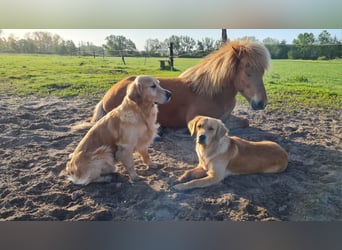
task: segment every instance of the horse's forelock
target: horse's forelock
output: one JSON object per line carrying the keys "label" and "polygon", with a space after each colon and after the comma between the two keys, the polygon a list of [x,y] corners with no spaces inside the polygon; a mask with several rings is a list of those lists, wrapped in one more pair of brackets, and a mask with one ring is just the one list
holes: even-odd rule
{"label": "horse's forelock", "polygon": [[240,41],[238,46],[240,50],[240,58],[245,58],[249,64],[253,67],[258,71],[263,73],[269,69],[270,65],[270,55],[268,50],[261,44],[254,42],[244,41]]}

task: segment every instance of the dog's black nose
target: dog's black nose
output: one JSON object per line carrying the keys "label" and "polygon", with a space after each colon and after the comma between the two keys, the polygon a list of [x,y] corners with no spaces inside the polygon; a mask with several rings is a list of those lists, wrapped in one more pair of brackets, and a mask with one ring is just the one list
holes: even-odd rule
{"label": "dog's black nose", "polygon": [[166,91],[166,95],[167,99],[171,99],[170,98],[172,95],[170,91]]}
{"label": "dog's black nose", "polygon": [[200,135],[198,138],[198,143],[203,144],[205,144],[206,139],[206,135]]}

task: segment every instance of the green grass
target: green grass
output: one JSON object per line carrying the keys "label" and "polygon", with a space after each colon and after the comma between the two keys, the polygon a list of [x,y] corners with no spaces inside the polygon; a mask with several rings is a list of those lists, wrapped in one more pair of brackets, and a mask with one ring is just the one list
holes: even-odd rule
{"label": "green grass", "polygon": [[268,93],[269,103],[275,108],[282,109],[297,110],[303,107],[318,109],[327,109],[331,108],[338,109],[342,106],[342,60],[322,61],[285,60],[273,60],[271,70],[265,74],[264,81]]}
{"label": "green grass", "polygon": [[66,97],[67,96],[80,96],[82,97],[102,94],[115,83],[126,76],[133,75],[145,74],[161,76],[178,76],[181,71],[194,64],[191,59],[183,61],[183,66],[177,64],[177,69],[172,72],[159,69],[159,58],[125,58],[127,66],[122,63],[121,58],[108,58],[76,57],[48,56],[16,55],[0,55],[0,86],[2,91],[14,93],[20,96],[31,94],[42,96],[53,95]]}
{"label": "green grass", "polygon": [[[175,71],[159,70],[159,58],[125,58],[127,65],[123,64],[120,58],[71,57],[35,55],[8,55],[0,54],[0,92],[22,96],[28,95],[45,96],[52,95],[64,97],[70,97],[77,96],[82,97],[95,96],[99,98],[114,84],[126,76],[144,74],[163,77],[176,77],[184,70],[196,64],[200,59],[175,59]],[[277,60],[273,60],[271,71],[265,74],[264,80],[269,100],[268,108],[286,110],[299,110],[303,108],[326,109],[337,109],[342,106],[342,60],[323,61]],[[245,101],[239,96],[238,101]]]}

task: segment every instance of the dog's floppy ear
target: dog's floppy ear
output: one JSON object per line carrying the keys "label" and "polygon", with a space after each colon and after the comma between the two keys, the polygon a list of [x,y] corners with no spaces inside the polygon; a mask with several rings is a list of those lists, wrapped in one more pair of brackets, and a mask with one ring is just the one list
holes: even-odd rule
{"label": "dog's floppy ear", "polygon": [[222,121],[218,120],[218,127],[216,131],[216,137],[219,138],[223,137],[227,132],[228,134],[228,130],[227,128]]}
{"label": "dog's floppy ear", "polygon": [[188,128],[190,132],[191,136],[192,136],[197,133],[196,127],[197,123],[201,118],[200,116],[197,116],[195,117],[191,120],[188,122]]}
{"label": "dog's floppy ear", "polygon": [[135,81],[130,84],[127,89],[127,94],[130,99],[137,103],[140,103],[142,100],[142,90],[140,84],[139,85],[136,79]]}

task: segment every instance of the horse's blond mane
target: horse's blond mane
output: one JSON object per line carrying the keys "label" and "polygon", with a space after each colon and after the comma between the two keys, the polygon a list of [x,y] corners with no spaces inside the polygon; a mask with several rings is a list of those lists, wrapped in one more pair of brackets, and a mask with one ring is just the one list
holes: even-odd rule
{"label": "horse's blond mane", "polygon": [[261,44],[248,41],[232,41],[234,42],[229,42],[224,45],[218,50],[210,54],[199,63],[183,72],[179,77],[185,78],[189,83],[191,89],[198,94],[208,96],[213,96],[221,92],[225,85],[226,87],[229,81],[233,81],[237,73],[239,61],[239,59],[246,58],[251,67],[255,67],[260,72],[264,73],[269,68],[270,62],[270,56],[268,50]]}

